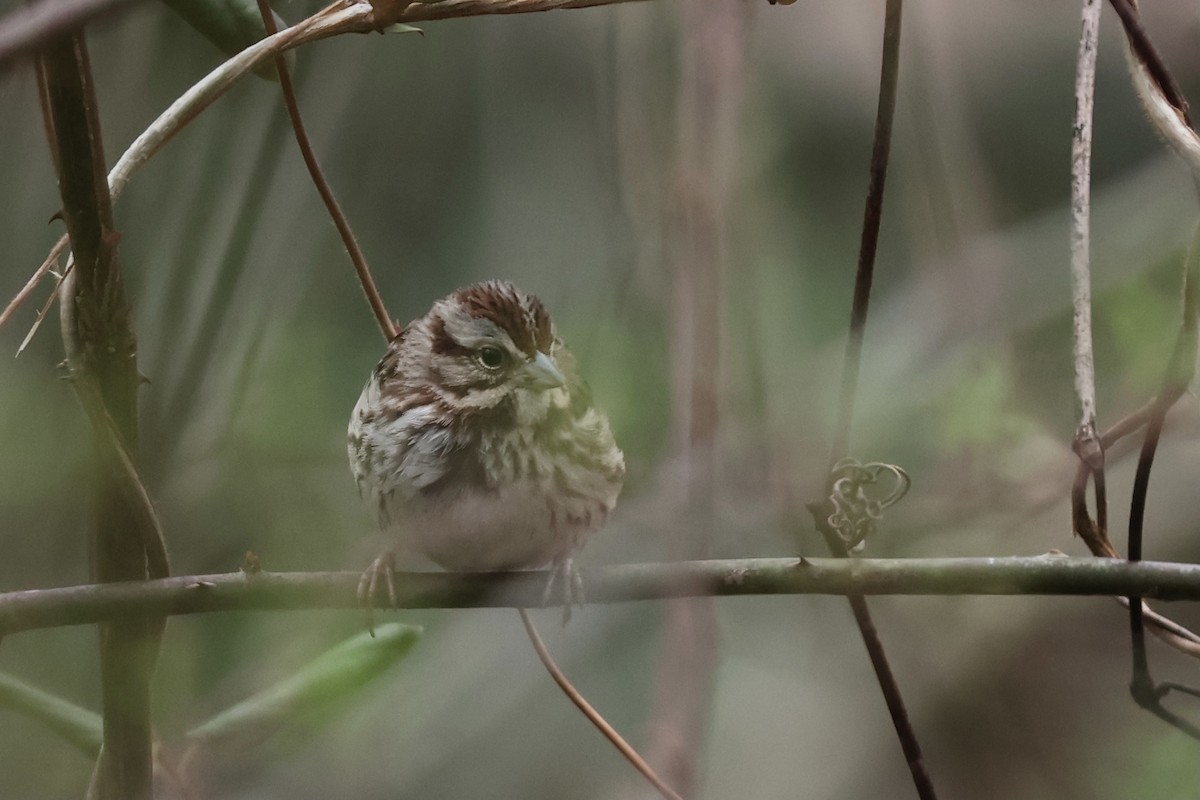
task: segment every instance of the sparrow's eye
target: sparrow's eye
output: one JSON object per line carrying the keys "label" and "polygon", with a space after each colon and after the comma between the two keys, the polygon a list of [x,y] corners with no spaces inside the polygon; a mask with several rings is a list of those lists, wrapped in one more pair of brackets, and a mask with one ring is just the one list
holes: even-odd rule
{"label": "sparrow's eye", "polygon": [[477,359],[480,364],[487,369],[492,370],[496,370],[503,366],[505,359],[505,354],[503,350],[498,347],[488,345],[479,349],[477,353]]}

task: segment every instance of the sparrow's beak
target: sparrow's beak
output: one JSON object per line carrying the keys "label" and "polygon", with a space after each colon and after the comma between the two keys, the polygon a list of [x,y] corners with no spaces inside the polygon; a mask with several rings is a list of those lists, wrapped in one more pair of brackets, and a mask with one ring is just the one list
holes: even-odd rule
{"label": "sparrow's beak", "polygon": [[544,353],[538,352],[532,361],[527,364],[524,369],[526,382],[531,388],[542,391],[565,386],[566,379],[551,357]]}

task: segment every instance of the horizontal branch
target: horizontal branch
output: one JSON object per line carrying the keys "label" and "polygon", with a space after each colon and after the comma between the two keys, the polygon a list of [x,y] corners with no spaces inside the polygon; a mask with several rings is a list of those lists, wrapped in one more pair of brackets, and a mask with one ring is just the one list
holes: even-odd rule
{"label": "horizontal branch", "polygon": [[[1164,600],[1200,600],[1200,565],[1144,561],[1136,563],[1110,559],[1042,556],[1032,557],[933,559],[754,559],[635,564],[596,568],[582,572],[589,603],[609,603],[697,596],[806,594],[919,595],[1131,595]],[[355,608],[358,572],[188,575],[145,582],[65,587],[0,594],[0,635],[43,628],[94,623],[125,615],[175,615],[225,611],[346,609]],[[547,573],[538,572],[454,574],[456,573],[397,573],[398,605],[403,608],[540,607]]]}

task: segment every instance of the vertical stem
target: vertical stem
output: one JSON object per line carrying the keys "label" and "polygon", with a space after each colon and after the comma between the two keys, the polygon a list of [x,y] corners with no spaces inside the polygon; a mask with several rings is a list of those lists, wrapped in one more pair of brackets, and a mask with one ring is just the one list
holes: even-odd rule
{"label": "vertical stem", "polygon": [[[1197,336],[1200,323],[1200,225],[1195,232],[1185,266],[1181,326],[1166,369],[1162,386],[1151,410],[1138,460],[1131,496],[1128,536],[1128,561],[1135,562],[1142,559],[1144,524],[1150,475],[1167,413],[1187,389],[1194,377],[1197,352],[1200,347]],[[1129,596],[1132,658],[1131,692],[1137,703],[1181,730],[1200,739],[1200,731],[1168,711],[1161,704],[1162,696],[1151,677],[1145,645],[1143,600],[1137,596]]]}
{"label": "vertical stem", "polygon": [[[282,54],[276,54],[274,60],[286,108],[300,152],[314,184],[337,230],[358,277],[361,286],[386,342],[390,342],[398,333],[375,283],[365,256],[342,209],[325,177],[313,148],[300,112],[289,70]],[[268,36],[278,33],[276,23],[267,0],[256,0]]]}
{"label": "vertical stem", "polygon": [[1076,110],[1072,139],[1071,184],[1071,273],[1073,308],[1073,340],[1075,388],[1080,412],[1080,421],[1076,440],[1081,455],[1095,471],[1102,465],[1102,456],[1097,439],[1095,382],[1091,311],[1090,260],[1090,172],[1092,141],[1095,74],[1101,6],[1100,0],[1083,0],[1081,37],[1078,54],[1075,88]]}
{"label": "vertical stem", "polygon": [[[1131,502],[1127,555],[1129,561],[1134,562],[1142,560],[1143,528],[1150,473],[1165,418],[1166,406],[1155,410],[1147,426],[1136,470]],[[1131,635],[1132,663],[1131,691],[1140,702],[1153,695],[1153,682],[1150,675],[1145,645],[1142,598],[1130,595],[1129,604]]]}
{"label": "vertical stem", "polygon": [[831,452],[830,466],[848,454],[850,436],[877,249],[888,165],[897,89],[902,9],[902,0],[889,0],[886,4],[879,94],[870,167],[870,174],[858,260],[849,332],[845,351],[837,420]]}
{"label": "vertical stem", "polygon": [[[129,476],[120,469],[120,457],[134,452],[137,442],[137,387],[136,342],[129,323],[129,312],[118,264],[96,100],[83,34],[75,33],[46,46],[41,55],[45,102],[63,204],[62,213],[70,238],[75,266],[63,287],[62,308],[64,343],[76,390],[92,424],[97,455],[92,548],[97,582],[144,580],[148,575],[145,521],[128,493]],[[112,621],[100,627],[100,670],[103,701],[104,744],[95,786],[99,800],[145,800],[152,797],[150,686],[162,623],[139,617]],[[165,553],[154,562],[165,568]]]}
{"label": "vertical stem", "polygon": [[923,800],[936,800],[935,790],[924,764],[921,749],[897,683],[871,615],[865,598],[860,595],[846,595],[850,604],[876,675],[918,795]]}
{"label": "vertical stem", "polygon": [[[830,485],[833,481],[833,468],[848,452],[881,220],[898,83],[902,0],[886,0],[878,103],[870,167],[870,174],[856,274],[849,333],[844,356],[842,380],[830,458]],[[865,598],[861,595],[849,594],[848,599],[890,714],[917,792],[921,800],[932,800],[936,797],[933,785],[925,768],[919,744]],[[838,534],[828,523],[828,500],[809,506],[830,551],[835,557],[847,557],[848,553]],[[826,498],[833,486],[827,485]]]}

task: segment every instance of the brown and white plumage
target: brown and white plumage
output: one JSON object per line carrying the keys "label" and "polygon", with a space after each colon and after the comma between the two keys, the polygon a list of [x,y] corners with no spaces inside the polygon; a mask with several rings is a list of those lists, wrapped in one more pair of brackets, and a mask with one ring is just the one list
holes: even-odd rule
{"label": "brown and white plumage", "polygon": [[603,525],[623,485],[624,461],[604,414],[593,407],[590,392],[540,300],[507,282],[491,281],[466,287],[436,302],[426,315],[412,322],[394,339],[368,381],[351,416],[348,434],[348,455],[361,495],[376,509],[382,529],[395,535],[400,552],[415,550],[450,570],[481,571],[534,568],[552,564],[569,575],[573,556],[591,533]]}

